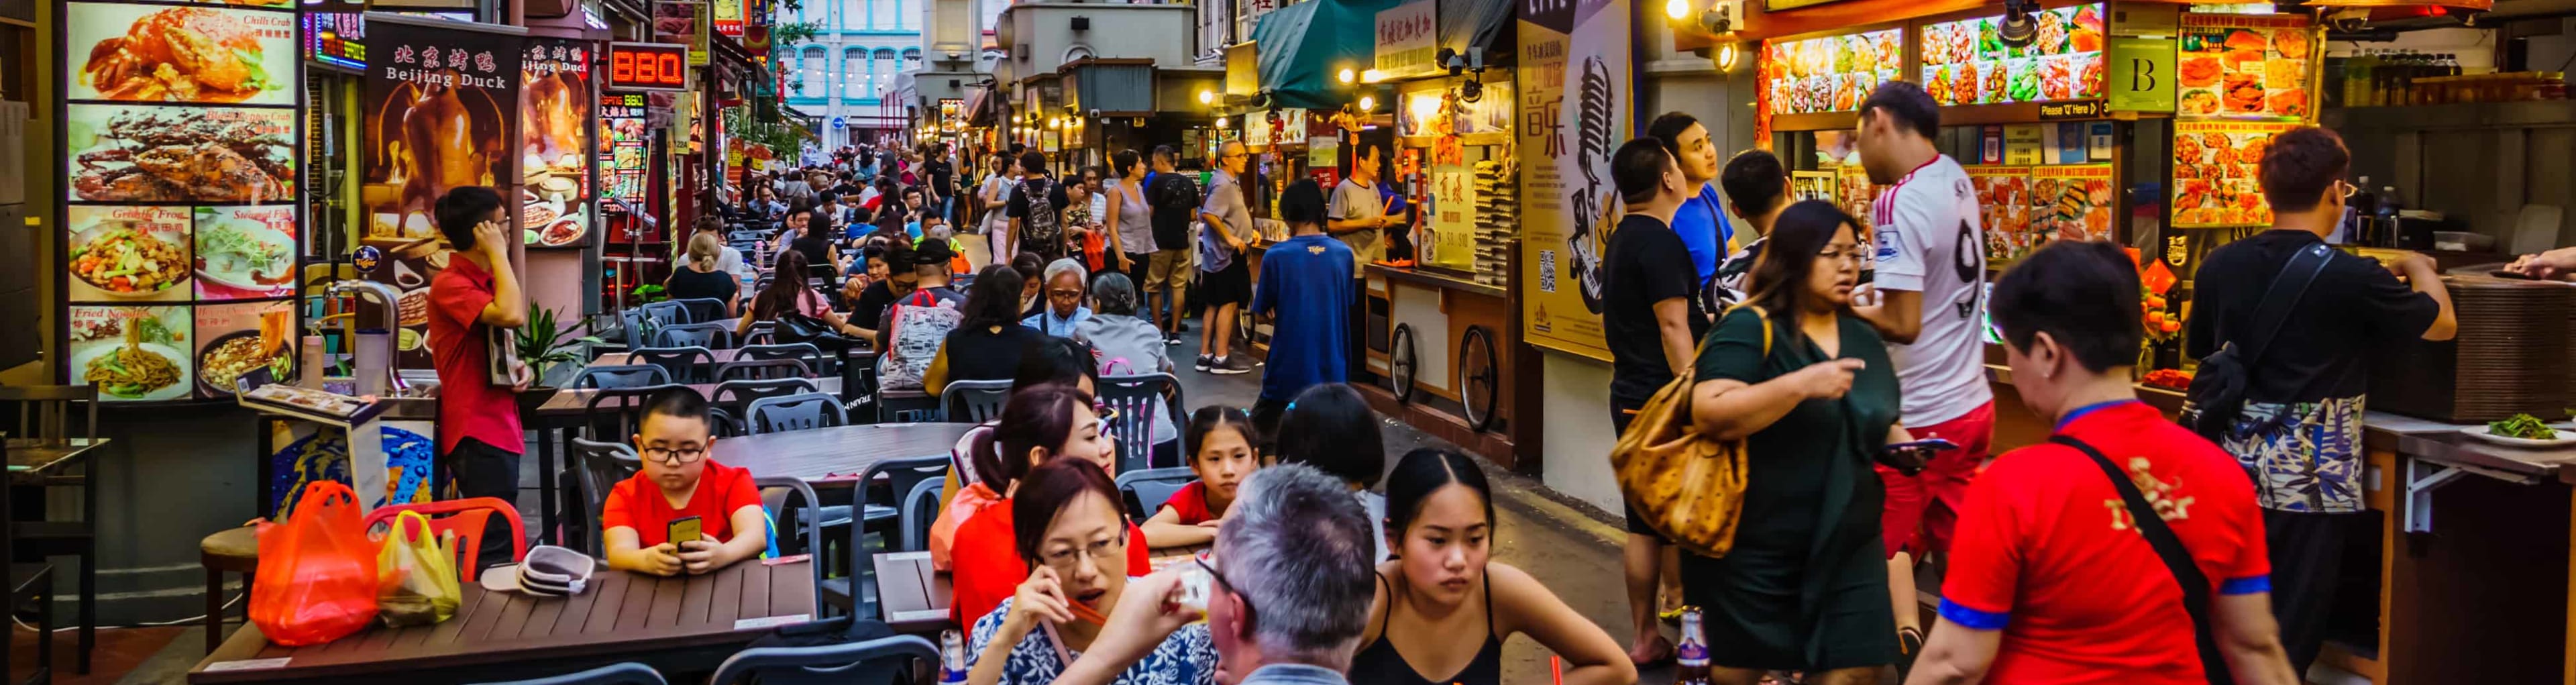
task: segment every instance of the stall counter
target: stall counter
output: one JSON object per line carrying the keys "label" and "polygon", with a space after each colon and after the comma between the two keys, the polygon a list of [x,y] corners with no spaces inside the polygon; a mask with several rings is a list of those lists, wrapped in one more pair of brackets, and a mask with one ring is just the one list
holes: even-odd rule
{"label": "stall counter", "polygon": [[[1508,361],[1519,346],[1518,303],[1505,288],[1475,282],[1472,277],[1443,271],[1374,263],[1364,267],[1367,320],[1360,332],[1368,343],[1365,366],[1377,382],[1364,386],[1379,409],[1511,469],[1518,463],[1512,429],[1515,365]],[[1412,358],[1414,371],[1410,389],[1396,386],[1394,368],[1401,357]],[[1482,427],[1470,419],[1486,418]],[[1470,383],[1471,376],[1487,380]]]}

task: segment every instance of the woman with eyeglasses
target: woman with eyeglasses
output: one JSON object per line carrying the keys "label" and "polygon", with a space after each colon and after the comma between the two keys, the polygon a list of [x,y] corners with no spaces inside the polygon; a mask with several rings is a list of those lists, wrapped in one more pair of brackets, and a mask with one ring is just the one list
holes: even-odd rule
{"label": "woman with eyeglasses", "polygon": [[[1007,487],[990,487],[979,477],[985,453],[998,448],[992,437],[999,418],[970,428],[952,447],[952,466],[941,491],[949,494],[929,531],[928,545],[934,568],[945,571],[952,568],[951,549],[959,526],[991,505],[1002,501]],[[1044,337],[1020,350],[1019,366],[1012,383],[1012,393],[1050,384],[1070,386],[1088,394],[1096,391],[1097,373],[1092,365],[1093,349],[1081,342],[1064,338]]]}
{"label": "woman with eyeglasses", "polygon": [[[757,488],[748,470],[720,464],[706,457],[713,444],[707,401],[696,391],[677,386],[651,397],[633,440],[643,465],[636,475],[615,485],[605,499],[600,517],[606,559],[611,568],[663,576],[706,573],[762,554],[768,546],[767,520]],[[697,539],[670,540],[671,532],[691,527],[699,531]],[[672,523],[695,519],[695,526],[672,527]]]}
{"label": "woman with eyeglasses", "polygon": [[[1011,504],[1013,545],[1028,564],[1015,593],[973,623],[969,648],[973,660],[968,682],[977,685],[1039,685],[1052,682],[1101,636],[1102,624],[1129,584],[1130,576],[1146,574],[1151,568],[1132,559],[1131,551],[1144,548],[1143,539],[1125,519],[1111,478],[1094,464],[1072,459],[1058,459],[1034,468]],[[1110,682],[1123,684],[1214,683],[1216,657],[1206,625],[1198,624],[1176,631]]]}
{"label": "woman with eyeglasses", "polygon": [[1768,670],[1805,671],[1808,684],[1875,683],[1880,669],[1898,662],[1898,634],[1888,607],[1888,583],[1879,518],[1884,491],[1872,467],[1887,446],[1911,440],[1898,422],[1899,387],[1884,344],[1873,327],[1851,311],[1851,296],[1867,253],[1858,222],[1829,203],[1808,200],[1784,209],[1750,278],[1757,289],[1743,306],[1730,310],[1709,333],[1695,364],[1692,408],[1695,430],[1720,440],[1746,440],[1746,464],[1759,476],[1748,480],[1731,552],[1719,559],[1684,554],[1681,569],[1687,603],[1703,608],[1709,657],[1716,683],[1752,685]]}
{"label": "woman with eyeglasses", "polygon": [[[991,612],[1030,576],[1029,557],[1016,546],[1015,519],[1019,510],[1014,500],[1031,484],[1031,473],[1040,466],[1061,461],[1080,461],[1104,473],[1115,463],[1115,444],[1091,395],[1069,385],[1049,384],[1013,394],[985,442],[974,450],[976,476],[986,487],[1003,496],[959,526],[951,550],[953,619],[965,626]],[[1131,568],[1146,569],[1147,551],[1141,543],[1123,550]],[[1140,541],[1142,534],[1133,524],[1124,527]]]}

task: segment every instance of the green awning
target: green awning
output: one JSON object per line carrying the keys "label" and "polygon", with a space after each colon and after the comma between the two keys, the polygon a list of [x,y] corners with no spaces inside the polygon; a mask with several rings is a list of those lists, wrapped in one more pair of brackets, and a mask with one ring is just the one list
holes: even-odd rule
{"label": "green awning", "polygon": [[1358,85],[1343,87],[1336,78],[1341,67],[1365,71],[1374,60],[1375,13],[1401,4],[1396,0],[1310,0],[1279,8],[1263,15],[1254,30],[1260,87],[1273,95],[1273,108],[1336,109],[1350,102]]}

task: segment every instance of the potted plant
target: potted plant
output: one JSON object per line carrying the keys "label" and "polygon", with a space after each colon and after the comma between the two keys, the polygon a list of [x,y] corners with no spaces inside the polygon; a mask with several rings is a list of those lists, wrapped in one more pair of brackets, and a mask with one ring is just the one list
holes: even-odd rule
{"label": "potted plant", "polygon": [[553,371],[564,364],[581,361],[578,344],[598,344],[602,342],[597,336],[577,335],[591,327],[591,322],[586,319],[573,323],[569,328],[560,326],[555,311],[531,303],[528,323],[514,332],[520,361],[528,366],[535,379],[534,385],[520,392],[517,397],[523,415],[533,411],[560,391]]}

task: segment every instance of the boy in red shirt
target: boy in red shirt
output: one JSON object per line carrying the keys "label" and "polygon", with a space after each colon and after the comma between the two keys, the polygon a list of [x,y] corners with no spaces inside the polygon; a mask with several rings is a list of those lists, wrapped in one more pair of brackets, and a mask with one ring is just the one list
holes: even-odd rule
{"label": "boy in red shirt", "polygon": [[[762,554],[768,546],[767,522],[757,488],[749,471],[724,465],[707,458],[712,445],[707,402],[696,391],[677,387],[652,398],[634,440],[643,463],[640,473],[615,485],[604,504],[601,519],[609,567],[657,575],[702,574]],[[669,540],[671,522],[696,516],[703,536],[696,540]]]}
{"label": "boy in red shirt", "polygon": [[[2124,685],[2178,685],[2209,682],[2182,585],[2148,541],[2114,483],[2091,456],[2073,445],[2052,442],[2007,452],[1972,482],[1965,495],[1943,590],[1939,622],[1906,683],[2118,683]],[[2003,274],[1993,290],[1993,318],[2002,331],[2015,384],[2024,405],[2056,422],[2056,438],[2088,444],[2121,471],[2178,539],[2204,587],[2215,672],[2229,673],[2239,685],[2295,685],[2271,610],[2263,522],[2249,477],[2233,457],[2136,399],[2129,371],[2141,338],[2139,279],[2123,250],[2107,242],[2058,242],[2029,256]]]}
{"label": "boy in red shirt", "polygon": [[[454,188],[436,200],[433,210],[439,229],[453,250],[448,267],[436,274],[431,283],[428,341],[440,387],[437,430],[442,466],[448,470],[458,495],[515,501],[525,446],[514,387],[493,383],[486,340],[525,325],[529,308],[510,263],[510,245],[517,232],[502,228],[509,221],[500,194],[488,187],[468,186]],[[515,544],[509,537],[509,525],[495,517],[486,527],[479,558],[486,565],[512,563]]]}

